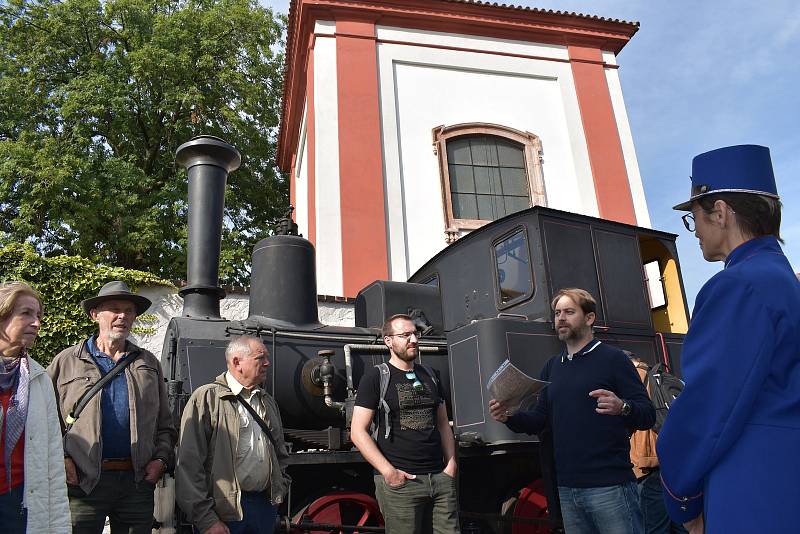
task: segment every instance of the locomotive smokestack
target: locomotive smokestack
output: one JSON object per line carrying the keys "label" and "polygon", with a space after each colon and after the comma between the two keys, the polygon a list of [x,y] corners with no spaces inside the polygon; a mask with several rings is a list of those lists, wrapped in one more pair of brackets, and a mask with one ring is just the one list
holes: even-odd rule
{"label": "locomotive smokestack", "polygon": [[178,292],[184,298],[183,317],[220,318],[219,302],[226,294],[218,285],[222,222],[223,218],[225,185],[229,173],[239,168],[241,156],[235,148],[221,139],[206,135],[196,137],[180,146],[176,152],[176,162],[187,169],[189,190],[187,285]]}

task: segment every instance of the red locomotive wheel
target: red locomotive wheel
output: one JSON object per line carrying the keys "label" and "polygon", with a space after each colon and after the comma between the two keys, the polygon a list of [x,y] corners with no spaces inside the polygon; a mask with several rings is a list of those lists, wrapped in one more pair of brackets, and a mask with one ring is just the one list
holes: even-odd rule
{"label": "red locomotive wheel", "polygon": [[[371,496],[361,493],[357,493],[343,490],[329,493],[315,500],[295,516],[293,522],[298,523],[302,519],[315,523],[334,525],[374,526],[385,526],[377,501]],[[311,530],[309,534],[345,534],[337,528],[330,530]]]}
{"label": "red locomotive wheel", "polygon": [[[504,516],[516,519],[546,519],[548,516],[547,501],[544,490],[544,482],[538,478],[520,490],[517,496],[512,498],[505,502],[501,511]],[[520,522],[511,522],[511,528],[505,531],[511,534],[550,534],[549,525]]]}

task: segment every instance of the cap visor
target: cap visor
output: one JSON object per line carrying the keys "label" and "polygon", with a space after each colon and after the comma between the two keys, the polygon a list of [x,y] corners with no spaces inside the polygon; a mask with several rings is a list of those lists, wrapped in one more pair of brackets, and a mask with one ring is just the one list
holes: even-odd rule
{"label": "cap visor", "polygon": [[685,211],[691,211],[691,206],[693,199],[692,201],[691,199],[677,205],[673,206],[672,210]]}

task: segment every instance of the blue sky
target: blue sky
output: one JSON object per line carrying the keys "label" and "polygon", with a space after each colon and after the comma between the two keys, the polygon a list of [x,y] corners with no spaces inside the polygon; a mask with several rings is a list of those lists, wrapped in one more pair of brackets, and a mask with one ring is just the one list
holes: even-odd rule
{"label": "blue sky", "polygon": [[[782,233],[785,243],[784,249],[796,272],[800,272],[800,75],[800,3],[793,0],[771,0],[764,3],[740,0],[689,1],[685,0],[545,0],[533,2],[517,1],[512,4],[588,14],[640,22],[640,30],[618,56],[619,72],[653,227],[678,234],[679,256],[690,309],[702,284],[722,267],[722,263],[704,262],[695,238],[684,229],[679,217],[670,207],[688,198],[691,158],[697,154],[723,146],[739,144],[761,144],[770,147],[783,211]],[[288,0],[261,2],[285,14],[288,10]]]}

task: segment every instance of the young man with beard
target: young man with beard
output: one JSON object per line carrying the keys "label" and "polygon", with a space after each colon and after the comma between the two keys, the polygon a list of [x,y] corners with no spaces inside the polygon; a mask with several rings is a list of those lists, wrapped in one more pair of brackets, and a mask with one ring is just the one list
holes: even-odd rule
{"label": "young man with beard", "polygon": [[651,428],[655,420],[655,411],[645,389],[623,351],[594,339],[592,327],[596,317],[596,303],[591,294],[580,288],[561,289],[551,301],[558,338],[565,343],[565,349],[546,363],[540,377],[550,383],[541,394],[533,411],[511,414],[504,404],[492,399],[488,405],[494,419],[507,425],[513,431],[539,435],[547,427],[552,430],[558,488],[565,531],[570,534],[578,533],[639,534],[644,532],[635,481],[629,457],[629,439],[631,431]]}
{"label": "young man with beard", "polygon": [[[154,355],[127,340],[135,318],[146,311],[152,303],[149,299],[131,292],[125,282],[115,281],[104,284],[97,296],[82,301],[82,308],[98,326],[98,333],[58,354],[47,369],[56,391],[58,412],[66,433],[64,437],[64,457],[72,521],[72,532],[76,534],[100,534],[103,530],[106,517],[110,518],[112,532],[148,533],[152,531],[155,485],[174,460],[174,451],[177,435],[169,409],[166,387],[160,363]],[[117,372],[94,396],[87,397],[94,385],[111,372]],[[77,415],[76,408],[84,401],[86,407]]]}
{"label": "young man with beard", "polygon": [[[459,532],[455,482],[456,469],[454,436],[450,427],[440,381],[429,368],[415,362],[418,355],[418,334],[410,316],[393,315],[383,325],[384,342],[389,349],[388,384],[381,400],[381,369],[377,366],[367,371],[360,381],[351,424],[352,440],[363,456],[375,469],[376,496],[384,517],[387,534],[435,533],[442,534]],[[368,431],[374,418],[377,427],[376,442]]]}

